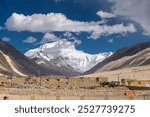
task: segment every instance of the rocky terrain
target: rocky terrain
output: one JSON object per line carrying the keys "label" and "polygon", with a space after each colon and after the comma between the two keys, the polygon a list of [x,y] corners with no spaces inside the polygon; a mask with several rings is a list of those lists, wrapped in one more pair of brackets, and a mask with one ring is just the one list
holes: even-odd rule
{"label": "rocky terrain", "polygon": [[145,42],[132,46],[123,48],[117,51],[111,56],[107,58],[103,61],[99,63],[91,69],[90,70],[85,72],[85,74],[89,74],[103,71],[110,71],[122,69],[126,68],[137,67],[141,66],[150,65],[150,42]]}
{"label": "rocky terrain", "polygon": [[36,63],[28,58],[24,55],[20,53],[20,52],[10,45],[0,40],[0,73],[1,75],[12,76],[18,76],[37,75],[35,76],[44,75],[63,75],[58,71],[53,70],[55,69],[47,69],[41,66],[40,66]]}
{"label": "rocky terrain", "polygon": [[[4,97],[8,97],[8,99],[13,100],[19,99],[26,100],[35,100],[35,99],[39,100],[43,99],[54,100],[68,100],[72,99],[81,100],[91,99],[102,100],[107,99],[105,100],[112,99],[145,99],[144,95],[150,93],[149,90],[144,90],[146,91],[140,90],[136,90],[134,91],[136,95],[131,97],[127,95],[125,95],[126,92],[130,92],[130,90],[126,87],[121,86],[117,87],[103,87],[99,85],[101,81],[97,81],[95,77],[84,77],[84,79],[80,77],[64,78],[66,77],[42,77],[41,84],[40,82],[40,78],[36,77],[37,78],[28,79],[25,77],[16,77],[10,81],[5,78],[1,79],[0,84],[0,97],[1,101]],[[106,79],[103,77],[98,77],[101,79]],[[150,99],[150,97],[147,96],[146,98]]]}

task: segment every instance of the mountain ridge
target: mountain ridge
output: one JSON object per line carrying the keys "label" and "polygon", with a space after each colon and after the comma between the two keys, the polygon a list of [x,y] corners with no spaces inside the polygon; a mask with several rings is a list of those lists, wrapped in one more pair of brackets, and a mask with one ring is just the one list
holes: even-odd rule
{"label": "mountain ridge", "polygon": [[93,55],[82,52],[84,51],[77,50],[74,46],[74,45],[67,41],[56,41],[58,42],[48,43],[47,43],[35,49],[32,49],[25,53],[25,55],[31,59],[43,59],[48,61],[51,62],[52,60],[58,63],[58,64],[60,63],[65,66],[69,66],[73,68],[74,70],[79,72],[83,72],[91,68],[99,62],[103,60],[112,54],[112,52],[106,52]]}
{"label": "mountain ridge", "polygon": [[85,72],[84,74],[89,74],[94,73],[99,70],[99,72],[101,68],[102,69],[103,67],[111,62],[116,61],[124,57],[129,57],[136,54],[141,51],[145,49],[150,47],[150,42],[148,41],[149,42],[145,42],[139,43],[135,45],[127,47],[125,47],[116,51],[116,52],[109,57],[107,58],[103,61],[99,63],[91,69]]}
{"label": "mountain ridge", "polygon": [[12,46],[1,40],[0,41],[0,71],[1,75],[5,75],[16,76],[14,75],[25,76],[33,75],[37,76],[42,75],[42,76],[49,75],[64,75],[58,71],[56,71],[53,69],[46,69],[46,68],[39,65],[21,53]]}

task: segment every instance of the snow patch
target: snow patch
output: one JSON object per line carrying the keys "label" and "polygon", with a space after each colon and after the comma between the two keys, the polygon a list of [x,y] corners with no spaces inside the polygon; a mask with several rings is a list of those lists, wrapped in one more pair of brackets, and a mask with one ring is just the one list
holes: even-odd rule
{"label": "snow patch", "polygon": [[70,42],[61,40],[56,42],[51,43],[47,43],[35,49],[32,49],[25,53],[26,56],[32,59],[36,58],[41,59],[48,60],[46,61],[56,60],[56,61],[61,63],[61,64],[66,66],[70,66],[75,69],[75,70],[80,72],[84,72],[90,69],[103,60],[113,54],[111,53],[113,52],[106,52],[92,55],[84,52],[80,50],[77,50],[73,44]]}

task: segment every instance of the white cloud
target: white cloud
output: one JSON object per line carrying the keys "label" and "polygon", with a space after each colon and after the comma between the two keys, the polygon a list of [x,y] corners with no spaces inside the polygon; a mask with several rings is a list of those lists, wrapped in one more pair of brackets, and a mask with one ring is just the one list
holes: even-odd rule
{"label": "white cloud", "polygon": [[69,32],[66,32],[63,34],[64,38],[65,38],[69,40],[74,40],[75,42],[76,38],[74,35],[73,37],[73,34]]}
{"label": "white cloud", "polygon": [[115,14],[102,11],[98,11],[96,14],[100,17],[105,19],[108,18],[112,18],[117,16]]}
{"label": "white cloud", "polygon": [[116,15],[126,16],[131,19],[135,21],[140,24],[141,24],[141,25],[147,34],[150,34],[150,0],[107,0],[110,2],[114,2],[114,5],[112,9],[113,13],[118,14]]}
{"label": "white cloud", "polygon": [[109,26],[105,24],[100,24],[100,22],[94,22],[74,21],[69,19],[64,15],[60,13],[51,13],[44,15],[46,14],[34,14],[30,16],[26,16],[22,14],[13,13],[7,20],[5,24],[7,29],[9,30],[16,31],[23,31],[40,32],[44,33],[51,32],[76,32],[74,33],[86,32],[92,35],[89,37],[94,37],[94,39],[95,39],[101,36],[101,35],[108,34],[122,33],[127,32],[131,32],[131,33],[136,31],[135,27],[131,24],[126,26],[122,24],[118,24],[111,26]]}
{"label": "white cloud", "polygon": [[57,37],[55,34],[51,33],[46,33],[43,37],[43,38],[40,43],[41,44],[49,42],[53,42],[61,40],[61,38]]}
{"label": "white cloud", "polygon": [[24,42],[27,43],[34,43],[38,40],[34,37],[31,36],[26,39],[22,41]]}
{"label": "white cloud", "polygon": [[68,38],[73,37],[72,33],[68,32],[66,32],[62,35],[64,35],[64,37]]}
{"label": "white cloud", "polygon": [[[40,44],[42,44],[50,42],[54,42],[63,41],[68,42],[74,45],[75,46],[76,45],[80,45],[82,43],[81,40],[79,40],[74,37],[73,36],[71,33],[67,32],[66,33],[65,32],[63,36],[65,36],[61,38],[57,36],[53,33],[45,33],[42,39],[39,43]],[[68,37],[65,37],[66,36]]]}
{"label": "white cloud", "polygon": [[65,39],[66,37],[67,40],[74,41],[72,42],[76,45],[80,45],[82,42],[82,41],[78,39],[74,36],[73,35],[73,34],[69,32],[65,32],[63,35]]}
{"label": "white cloud", "polygon": [[73,43],[76,45],[79,45],[83,42],[80,40],[76,39],[75,38]]}
{"label": "white cloud", "polygon": [[101,35],[103,34],[107,35],[116,34],[118,33],[119,35],[119,33],[124,34],[128,32],[131,32],[132,33],[136,31],[136,30],[133,24],[129,24],[125,26],[124,24],[118,24],[111,26],[103,25],[101,29],[97,31],[93,32],[89,38],[96,39]]}
{"label": "white cloud", "polygon": [[109,39],[108,41],[109,43],[113,43],[114,41],[114,39]]}
{"label": "white cloud", "polygon": [[6,25],[7,29],[15,31],[25,31],[38,32],[42,32],[44,33],[53,31],[57,31],[74,32],[89,32],[94,31],[97,26],[97,24],[93,22],[93,23],[84,22],[74,21],[73,21],[69,19],[64,15],[60,13],[50,13],[46,15],[42,14],[34,14],[30,16],[26,16],[22,14],[13,13],[11,17],[7,19]]}
{"label": "white cloud", "polygon": [[2,40],[7,42],[10,41],[10,38],[6,37],[3,37]]}
{"label": "white cloud", "polygon": [[77,40],[77,39],[73,41],[70,41],[66,39],[62,39],[58,41],[60,45],[65,47],[67,44],[67,46],[73,48],[71,47],[75,48],[76,46],[81,44],[82,43],[81,40]]}

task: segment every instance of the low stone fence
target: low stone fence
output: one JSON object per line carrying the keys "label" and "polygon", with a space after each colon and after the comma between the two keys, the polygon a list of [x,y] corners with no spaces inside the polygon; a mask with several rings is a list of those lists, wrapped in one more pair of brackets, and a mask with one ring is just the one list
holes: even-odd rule
{"label": "low stone fence", "polygon": [[22,95],[18,96],[20,95],[9,95],[1,94],[0,96],[0,100],[150,100],[150,96],[137,96],[133,97],[123,96],[45,96],[25,95],[24,96]]}

